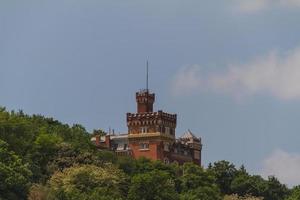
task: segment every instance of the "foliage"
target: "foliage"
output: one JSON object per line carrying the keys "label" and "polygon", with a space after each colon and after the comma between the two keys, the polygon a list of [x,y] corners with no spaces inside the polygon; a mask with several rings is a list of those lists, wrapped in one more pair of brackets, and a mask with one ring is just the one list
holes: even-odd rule
{"label": "foliage", "polygon": [[288,196],[290,192],[286,186],[286,185],[280,183],[278,179],[276,177],[272,176],[269,176],[267,182],[267,187],[265,196],[264,196],[266,200],[279,200],[284,199]]}
{"label": "foliage", "polygon": [[174,200],[179,199],[179,197],[175,189],[175,185],[174,181],[170,178],[168,173],[163,171],[158,170],[154,170],[154,171],[144,173],[133,176],[131,184],[129,191],[128,199],[131,200],[154,200],[152,199],[159,200]]}
{"label": "foliage", "polygon": [[210,166],[209,169],[214,175],[216,179],[216,183],[217,183],[222,193],[226,194],[230,194],[231,192],[231,187],[230,189],[231,184],[237,173],[237,171],[234,165],[228,162],[229,161],[222,161],[216,162],[212,165],[214,166]]}
{"label": "foliage", "polygon": [[259,197],[259,196],[264,197],[265,200],[280,200],[284,199],[288,196],[289,192],[288,188],[284,185],[279,182],[275,177],[269,177],[268,180],[264,180],[262,177],[258,176],[252,176],[244,174],[239,174],[233,181],[231,185],[231,190],[235,193],[241,196],[247,195],[248,194]]}
{"label": "foliage", "polygon": [[232,181],[231,188],[232,192],[239,195],[240,196],[244,196],[248,194],[250,195],[257,196],[264,196],[265,193],[267,189],[267,185],[263,178],[259,176],[239,175]]}
{"label": "foliage", "polygon": [[52,174],[56,171],[62,171],[67,168],[74,166],[74,165],[91,164],[98,166],[103,166],[108,163],[115,163],[117,158],[112,152],[108,151],[83,151],[78,149],[74,149],[70,144],[66,143],[61,143],[59,146],[56,157],[52,160],[53,161],[48,162],[48,171]]}
{"label": "foliage", "polygon": [[79,199],[85,200],[92,199],[98,200],[123,199],[124,196],[126,196],[126,177],[124,173],[118,169],[111,165],[104,167],[98,167],[94,165],[81,165],[75,166],[66,169],[62,172],[58,172],[53,175],[49,181],[50,193],[53,197],[51,198],[56,199],[72,200]]}
{"label": "foliage", "polygon": [[0,199],[12,199],[10,200],[19,199],[23,199],[26,197],[26,193],[30,182],[29,179],[32,173],[29,169],[27,164],[23,164],[22,159],[13,152],[8,149],[8,144],[0,139]]}
{"label": "foliage", "polygon": [[183,168],[183,174],[180,179],[181,181],[181,199],[187,200],[189,199],[194,200],[192,199],[215,200],[221,199],[221,194],[219,190],[219,189],[215,183],[215,178],[213,175],[210,171],[206,171],[202,168],[192,163],[185,163],[182,168]]}
{"label": "foliage", "polygon": [[100,129],[94,129],[92,135],[91,133],[92,138],[94,136],[105,136],[107,133],[104,131]]}
{"label": "foliage", "polygon": [[291,190],[281,183],[274,177],[270,177],[266,180],[259,176],[249,174],[243,165],[238,169],[231,163],[224,161],[215,162],[206,169],[191,163],[187,163],[182,166],[175,164],[165,164],[160,161],[154,161],[144,158],[135,160],[129,157],[117,156],[111,151],[99,151],[90,141],[91,135],[102,135],[106,133],[100,129],[89,134],[84,127],[78,124],[71,126],[62,123],[52,118],[47,118],[40,115],[27,115],[21,110],[17,112],[13,111],[9,112],[4,108],[0,107],[0,199],[14,200],[19,199],[39,200],[100,199],[106,200],[115,199],[152,199],[157,200],[161,199],[202,200],[219,200],[223,197],[227,200],[256,200],[260,199],[269,200],[300,200],[300,187],[296,187]]}
{"label": "foliage", "polygon": [[235,194],[231,195],[225,195],[223,200],[263,200],[263,197],[256,197],[248,195],[242,197]]}
{"label": "foliage", "polygon": [[28,196],[28,200],[46,200],[48,199],[50,195],[49,194],[49,188],[46,186],[37,184],[33,184],[30,189],[29,192]]}
{"label": "foliage", "polygon": [[181,195],[180,199],[183,200],[200,200],[198,199],[205,200],[221,200],[221,197],[219,191],[214,187],[205,186],[203,187],[198,187],[197,189],[191,190],[181,194]]}
{"label": "foliage", "polygon": [[288,200],[300,200],[300,186],[295,186],[297,187],[294,187],[291,191],[290,195],[285,199]]}

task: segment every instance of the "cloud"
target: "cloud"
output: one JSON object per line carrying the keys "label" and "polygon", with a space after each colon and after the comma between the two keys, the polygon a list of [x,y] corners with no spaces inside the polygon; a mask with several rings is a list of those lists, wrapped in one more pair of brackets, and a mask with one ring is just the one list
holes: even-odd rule
{"label": "cloud", "polygon": [[199,88],[202,87],[202,83],[203,83],[201,76],[201,68],[197,65],[194,65],[190,66],[186,66],[180,69],[173,79],[172,84],[172,90],[173,94],[178,95],[190,94]]}
{"label": "cloud", "polygon": [[173,89],[178,94],[183,94],[179,91],[199,92],[205,89],[213,92],[227,94],[237,98],[247,97],[257,95],[269,95],[284,100],[300,100],[300,49],[296,49],[283,55],[273,51],[264,56],[255,59],[245,64],[232,64],[228,66],[224,72],[205,74],[200,74],[200,66],[195,65],[190,68],[186,67],[178,72],[174,80]]}
{"label": "cloud", "polygon": [[266,8],[268,6],[269,2],[269,0],[239,0],[237,7],[238,10],[242,12],[249,13],[259,11]]}
{"label": "cloud", "polygon": [[235,3],[235,8],[239,11],[245,13],[251,13],[261,11],[269,8],[280,7],[288,7],[292,8],[299,7],[300,9],[300,0],[234,0],[236,4]]}
{"label": "cloud", "polygon": [[272,154],[263,161],[263,167],[261,173],[265,178],[269,176],[275,176],[282,182],[290,186],[300,185],[300,175],[299,171],[300,167],[300,154],[296,154],[290,153],[280,150],[275,150]]}

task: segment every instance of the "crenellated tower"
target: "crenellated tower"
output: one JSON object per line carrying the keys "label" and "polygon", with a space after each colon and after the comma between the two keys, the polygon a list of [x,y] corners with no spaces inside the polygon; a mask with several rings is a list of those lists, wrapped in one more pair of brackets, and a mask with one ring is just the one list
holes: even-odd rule
{"label": "crenellated tower", "polygon": [[147,65],[147,89],[141,90],[136,93],[137,113],[127,113],[127,120],[128,132],[129,146],[135,158],[140,157],[146,157],[155,160],[166,160],[165,152],[169,151],[169,147],[175,142],[175,132],[177,121],[177,114],[172,114],[166,113],[160,110],[156,112],[153,111],[153,107],[155,100],[155,94],[150,92],[148,88],[148,62]]}
{"label": "crenellated tower", "polygon": [[153,105],[155,101],[155,95],[154,93],[150,93],[148,89],[144,89],[146,90],[141,90],[141,91],[136,93],[137,111],[139,113],[144,113],[153,112]]}
{"label": "crenellated tower", "polygon": [[187,162],[193,162],[196,164],[201,165],[202,144],[201,138],[196,137],[189,129],[183,136],[176,139],[175,134],[177,123],[177,115],[164,112],[162,110],[154,111],[155,94],[150,92],[148,88],[148,61],[147,63],[147,77],[146,88],[135,93],[137,108],[136,112],[132,113],[127,113],[126,117],[128,130],[129,133],[117,135],[114,134],[101,137],[100,136],[92,138],[92,140],[98,148],[107,148],[117,153],[117,155],[128,156],[135,158],[145,157],[154,160],[160,160],[166,163],[172,163],[183,164]]}
{"label": "crenellated tower", "polygon": [[129,146],[132,151],[133,156],[136,158],[141,157],[145,157],[149,158],[153,160],[161,160],[166,161],[167,158],[164,153],[169,151],[169,147],[175,142],[175,132],[177,121],[177,114],[169,114],[162,111],[153,112],[153,106],[155,98],[155,94],[149,92],[149,90],[142,90],[136,93],[137,107],[137,113],[127,113],[127,120],[128,132]]}

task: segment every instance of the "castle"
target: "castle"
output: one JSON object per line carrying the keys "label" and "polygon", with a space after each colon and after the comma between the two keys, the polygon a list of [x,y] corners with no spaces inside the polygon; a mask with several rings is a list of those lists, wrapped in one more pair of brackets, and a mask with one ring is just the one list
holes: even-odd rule
{"label": "castle", "polygon": [[144,157],[153,160],[160,160],[166,163],[175,163],[182,164],[186,162],[193,162],[196,164],[201,165],[201,155],[202,147],[201,138],[197,138],[189,129],[185,134],[176,140],[175,131],[177,124],[177,115],[166,113],[160,110],[156,112],[153,111],[153,105],[155,101],[155,93],[150,93],[149,88],[136,93],[137,113],[127,113],[127,119],[128,133],[124,134],[112,134],[110,133],[105,136],[96,136],[91,139],[99,149],[108,149],[113,151],[120,155],[130,156],[134,158]]}

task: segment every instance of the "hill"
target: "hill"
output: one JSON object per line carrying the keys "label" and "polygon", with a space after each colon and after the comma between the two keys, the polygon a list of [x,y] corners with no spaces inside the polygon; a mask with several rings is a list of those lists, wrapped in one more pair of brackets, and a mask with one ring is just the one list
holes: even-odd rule
{"label": "hill", "polygon": [[[257,175],[250,175],[243,166],[237,168],[227,161],[219,161],[209,165],[207,169],[198,166],[188,162],[182,166],[175,164],[167,165],[158,161],[154,162],[143,158],[134,160],[129,157],[117,157],[113,152],[97,150],[90,140],[92,134],[87,132],[85,128],[78,124],[71,126],[62,123],[52,118],[47,118],[40,115],[26,115],[21,111],[15,112],[0,108],[0,199],[11,200],[47,200],[55,199],[64,200],[111,200],[122,199],[138,200],[142,199],[147,200],[159,199],[164,200],[222,200],[255,199],[276,200],[295,200],[300,199],[300,187],[289,189],[274,177],[270,177],[266,180]],[[97,130],[94,134],[102,131]]]}

